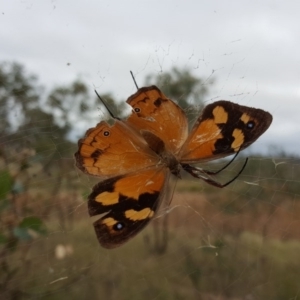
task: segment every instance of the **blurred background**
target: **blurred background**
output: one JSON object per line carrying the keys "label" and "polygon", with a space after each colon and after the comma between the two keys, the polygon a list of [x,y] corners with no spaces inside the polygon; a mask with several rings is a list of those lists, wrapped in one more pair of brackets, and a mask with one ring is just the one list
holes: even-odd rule
{"label": "blurred background", "polygon": [[[298,299],[300,291],[300,194],[299,125],[299,59],[300,3],[290,0],[288,4],[278,1],[125,1],[13,1],[0,5],[0,101],[0,298],[7,299],[213,299]],[[216,178],[225,183],[238,172],[247,156],[249,161],[242,175],[228,187],[220,190],[186,176],[169,187],[173,198],[169,211],[164,211],[137,237],[120,248],[113,250],[102,249],[98,243],[87,210],[86,199],[97,179],[83,174],[75,168],[73,155],[77,150],[77,142],[87,130],[109,116],[95,95],[95,88],[119,117],[125,117],[131,112],[124,101],[136,91],[130,69],[140,87],[154,84],[184,109],[192,122],[206,104],[222,99],[267,110],[273,115],[274,120],[268,131]],[[227,161],[223,160],[200,166],[214,170],[220,169]]]}

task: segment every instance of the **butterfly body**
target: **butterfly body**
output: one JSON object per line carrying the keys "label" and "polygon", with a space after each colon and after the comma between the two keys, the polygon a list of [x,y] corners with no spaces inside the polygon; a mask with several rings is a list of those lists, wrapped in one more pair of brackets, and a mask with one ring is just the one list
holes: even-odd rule
{"label": "butterfly body", "polygon": [[139,88],[135,94],[128,98],[127,103],[133,107],[131,115],[125,120],[116,119],[112,126],[102,121],[94,128],[88,130],[85,137],[78,142],[79,148],[75,155],[77,167],[86,173],[99,177],[102,181],[97,184],[90,195],[88,204],[90,216],[106,214],[93,224],[99,241],[105,248],[113,248],[121,245],[137,234],[155,215],[166,193],[168,180],[171,174],[180,178],[180,170],[185,170],[193,176],[219,187],[225,187],[207,176],[214,173],[192,166],[192,164],[224,157],[233,154],[237,153],[254,142],[271,124],[272,117],[269,113],[262,110],[239,105],[228,101],[221,100],[206,106],[189,133],[188,124],[185,113],[178,105],[168,98],[155,86]]}

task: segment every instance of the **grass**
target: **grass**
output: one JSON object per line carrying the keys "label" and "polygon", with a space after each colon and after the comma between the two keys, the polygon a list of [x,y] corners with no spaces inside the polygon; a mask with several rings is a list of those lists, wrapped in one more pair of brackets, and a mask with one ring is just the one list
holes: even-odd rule
{"label": "grass", "polygon": [[[256,299],[288,299],[293,300],[300,299],[300,196],[295,164],[290,176],[279,176],[281,171],[286,175],[286,165],[278,165],[275,173],[273,169],[266,175],[253,175],[248,168],[239,179],[225,189],[217,189],[193,180],[178,180],[170,212],[161,216],[168,216],[168,229],[167,250],[158,253],[155,243],[153,225],[160,226],[162,218],[158,218],[140,234],[126,245],[114,250],[106,250],[99,246],[87,213],[87,204],[83,201],[93,184],[88,177],[80,174],[75,176],[76,182],[62,181],[60,193],[51,193],[55,175],[47,179],[39,177],[37,183],[31,186],[27,194],[21,194],[16,200],[20,204],[15,211],[39,216],[47,225],[48,235],[19,244],[15,252],[5,252],[1,259],[9,264],[11,275],[1,277],[5,270],[4,266],[0,264],[0,278],[9,278],[0,292],[0,299],[111,299],[172,299],[233,300]],[[257,159],[258,169],[264,171],[264,164],[274,164],[269,161]],[[229,170],[227,177],[219,177],[221,182],[225,182],[237,172],[235,166],[233,171]],[[82,185],[84,197],[78,187],[78,184]],[[22,195],[27,195],[27,199],[21,199]]]}
{"label": "grass", "polygon": [[[63,231],[54,214],[47,222],[49,232],[48,236],[39,238],[29,244],[30,250],[26,256],[22,256],[26,248],[25,243],[22,250],[10,254],[8,258],[18,271],[10,283],[10,290],[21,291],[24,298],[35,299],[134,299],[236,299],[296,299],[300,292],[300,241],[296,238],[286,240],[273,233],[271,218],[277,218],[275,214],[269,215],[269,234],[264,235],[257,228],[265,223],[258,220],[257,216],[246,213],[247,209],[236,211],[232,214],[220,208],[228,195],[215,204],[214,195],[207,196],[188,193],[175,195],[174,202],[175,209],[169,215],[169,235],[167,251],[159,255],[150,251],[145,242],[145,237],[153,238],[153,228],[150,226],[142,233],[123,247],[112,250],[107,250],[100,247],[94,234],[91,223],[84,210],[75,213],[73,227]],[[60,260],[54,252],[58,245],[68,246],[72,251]],[[278,208],[280,213],[279,226],[284,226],[286,219],[291,213],[287,210]],[[232,223],[241,225],[239,230],[234,230]]]}

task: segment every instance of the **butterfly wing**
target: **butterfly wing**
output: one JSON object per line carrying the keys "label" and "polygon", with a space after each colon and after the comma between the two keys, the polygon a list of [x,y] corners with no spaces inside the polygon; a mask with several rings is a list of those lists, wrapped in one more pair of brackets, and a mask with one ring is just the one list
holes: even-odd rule
{"label": "butterfly wing", "polygon": [[261,135],[266,131],[272,122],[272,118],[271,114],[263,110],[240,105],[224,100],[212,103],[205,107],[202,113],[194,125],[188,138],[182,148],[180,153],[181,157],[181,163],[193,163],[201,160],[206,161],[227,156],[235,153],[249,146]]}
{"label": "butterfly wing", "polygon": [[169,175],[169,171],[165,168],[150,168],[150,169],[129,175],[121,176],[117,176],[103,181],[99,183],[93,188],[93,192],[89,196],[88,204],[90,216],[105,214],[100,219],[94,222],[94,227],[99,241],[102,246],[106,248],[114,248],[123,244],[140,232],[149,222],[154,216],[163,198],[165,193]]}
{"label": "butterfly wing", "polygon": [[[164,141],[166,149],[174,154],[179,150],[185,141],[188,135],[188,125],[186,117],[182,109],[178,105],[168,98],[155,86],[141,88],[134,94],[128,98],[127,103],[132,106],[133,110],[127,121],[130,124],[135,128],[141,131],[149,131]],[[174,130],[174,126],[176,126],[176,130]]]}
{"label": "butterfly wing", "polygon": [[[78,144],[79,148],[75,155],[77,167],[86,173],[99,177],[103,180],[95,186],[89,197],[88,205],[90,216],[105,214],[93,224],[99,241],[103,247],[110,248],[116,247],[124,243],[144,228],[153,217],[163,198],[165,189],[170,172],[163,163],[160,158],[154,151],[150,149],[148,144],[141,134],[125,122],[116,119],[114,124],[110,125],[105,122],[101,122],[94,128],[89,129],[83,139],[79,140]],[[165,147],[159,144],[156,148],[152,145],[156,150]],[[163,144],[162,140],[157,141]]]}
{"label": "butterfly wing", "polygon": [[101,122],[94,128],[88,130],[85,137],[78,142],[78,150],[75,154],[76,162],[76,166],[84,172],[104,179],[133,172],[147,168],[158,164],[158,156],[153,152],[140,134],[129,126],[124,122],[116,120],[114,124],[111,126],[105,122]]}

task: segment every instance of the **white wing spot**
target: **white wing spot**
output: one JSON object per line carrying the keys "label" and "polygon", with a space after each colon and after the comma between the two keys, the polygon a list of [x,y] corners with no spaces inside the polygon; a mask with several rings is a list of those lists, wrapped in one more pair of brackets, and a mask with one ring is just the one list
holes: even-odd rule
{"label": "white wing spot", "polygon": [[153,181],[149,180],[148,182],[147,180],[146,186],[150,185],[154,183]]}

